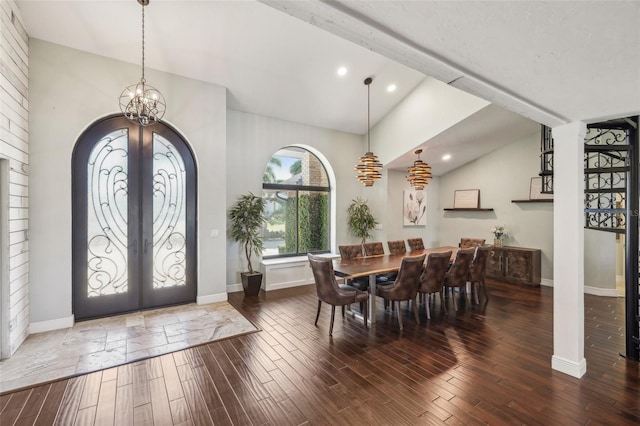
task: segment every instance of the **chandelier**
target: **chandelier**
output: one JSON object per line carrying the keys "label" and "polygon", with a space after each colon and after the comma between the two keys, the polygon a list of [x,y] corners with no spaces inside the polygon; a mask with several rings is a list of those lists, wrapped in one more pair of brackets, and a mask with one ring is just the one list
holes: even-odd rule
{"label": "chandelier", "polygon": [[359,160],[359,162],[354,169],[357,173],[357,178],[360,183],[367,187],[373,186],[374,182],[382,178],[381,170],[383,166],[375,155],[371,152],[370,143],[370,85],[372,82],[372,77],[364,79],[364,83],[367,87],[367,137],[368,147],[367,151]]}
{"label": "chandelier", "polygon": [[166,103],[163,95],[156,89],[146,83],[145,76],[145,46],[144,42],[145,38],[145,6],[149,4],[149,0],[137,0],[142,7],[142,77],[138,83],[127,87],[121,94],[119,99],[120,109],[126,118],[143,126],[151,125],[161,120],[164,115],[166,108]]}
{"label": "chandelier", "polygon": [[420,154],[422,153],[422,149],[419,149],[414,152],[418,155],[418,159],[414,161],[413,165],[409,167],[408,172],[409,173],[406,177],[412,187],[417,190],[422,190],[428,184],[428,180],[432,178],[431,168],[428,164],[423,162],[420,158]]}

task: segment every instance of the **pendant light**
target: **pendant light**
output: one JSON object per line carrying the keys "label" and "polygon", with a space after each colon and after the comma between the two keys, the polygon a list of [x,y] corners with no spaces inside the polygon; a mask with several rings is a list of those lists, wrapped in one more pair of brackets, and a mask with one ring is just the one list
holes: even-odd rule
{"label": "pendant light", "polygon": [[382,178],[381,170],[383,166],[375,155],[371,152],[370,143],[370,85],[373,79],[369,77],[364,80],[364,83],[367,87],[367,138],[368,148],[364,156],[360,157],[359,162],[354,169],[357,173],[357,178],[360,183],[367,187],[373,186],[374,182]]}
{"label": "pendant light", "polygon": [[127,87],[122,93],[119,99],[120,109],[126,118],[143,126],[151,125],[161,120],[164,115],[166,108],[166,103],[163,95],[156,89],[146,83],[145,76],[145,6],[149,5],[149,0],[137,0],[142,7],[142,77],[138,83]]}
{"label": "pendant light", "polygon": [[414,153],[418,155],[418,159],[414,161],[413,165],[409,167],[408,172],[409,173],[406,177],[412,187],[416,190],[422,190],[428,184],[428,180],[432,178],[431,168],[428,164],[423,162],[420,158],[420,154],[422,153],[423,149],[417,149]]}

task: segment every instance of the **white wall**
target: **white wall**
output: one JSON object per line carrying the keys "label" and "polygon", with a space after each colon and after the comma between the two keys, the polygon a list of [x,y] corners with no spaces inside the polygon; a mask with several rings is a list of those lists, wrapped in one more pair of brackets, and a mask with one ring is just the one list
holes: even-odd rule
{"label": "white wall", "polygon": [[0,209],[0,276],[0,357],[10,357],[28,336],[30,279],[29,272],[29,176],[30,159],[29,155],[28,112],[29,99],[28,88],[29,58],[27,34],[20,20],[19,10],[13,0],[0,2],[1,53],[0,58],[0,168],[0,180]]}
{"label": "white wall", "polygon": [[[442,245],[457,245],[461,237],[484,238],[489,243],[493,243],[493,236],[489,230],[496,225],[506,225],[511,235],[505,241],[505,245],[542,249],[542,279],[553,280],[553,203],[533,203],[519,204],[510,202],[515,199],[528,199],[529,193],[530,178],[537,176],[539,171],[540,137],[538,133],[497,150],[440,177],[439,213],[441,217],[439,238]],[[446,212],[442,209],[453,207],[454,190],[480,189],[481,207],[494,208],[492,212]]]}
{"label": "white wall", "polygon": [[386,202],[387,214],[388,219],[385,228],[386,230],[385,237],[381,240],[385,242],[385,250],[389,252],[385,241],[402,240],[406,240],[410,238],[422,237],[426,247],[435,247],[440,245],[439,240],[439,232],[441,213],[439,206],[439,178],[435,177],[431,179],[425,189],[427,210],[426,226],[403,226],[403,191],[412,189],[406,179],[406,172],[398,171],[389,171],[388,176],[387,198]]}
{"label": "white wall", "polygon": [[585,292],[604,296],[617,297],[616,282],[616,259],[617,255],[616,234],[610,232],[585,229],[584,234],[584,254],[585,258],[584,273],[584,280]]}
{"label": "white wall", "polygon": [[[74,144],[83,130],[97,119],[106,115],[119,112],[118,98],[125,86],[135,83],[140,77],[140,66],[117,61],[30,38],[30,121],[29,126],[32,152],[31,171],[31,322],[42,322],[68,319],[72,314],[71,283],[71,157]],[[169,74],[146,69],[146,79],[166,96],[167,104],[166,121],[180,131],[190,144],[196,157],[198,173],[198,300],[227,300],[224,276],[226,251],[225,235],[226,217],[223,201],[226,197],[226,88]],[[209,238],[210,229],[220,229],[220,238]]]}
{"label": "white wall", "polygon": [[489,102],[469,94],[430,77],[426,77],[421,83],[371,130],[371,148],[383,164],[390,162],[406,152],[412,151],[416,147],[489,105]]}
{"label": "white wall", "polygon": [[[226,178],[227,184],[226,209],[228,210],[240,195],[250,191],[257,195],[262,193],[262,179],[265,167],[273,154],[282,147],[293,145],[307,146],[315,149],[327,159],[336,177],[336,182],[332,182],[336,189],[336,244],[349,244],[359,242],[356,238],[349,235],[346,223],[346,209],[353,198],[370,194],[357,181],[353,169],[363,152],[363,136],[324,129],[243,112],[229,110],[227,117],[227,153],[226,160],[228,165]],[[239,273],[246,270],[246,265],[242,258],[243,254],[237,244],[228,242],[226,256],[226,280],[228,287],[240,283]]]}

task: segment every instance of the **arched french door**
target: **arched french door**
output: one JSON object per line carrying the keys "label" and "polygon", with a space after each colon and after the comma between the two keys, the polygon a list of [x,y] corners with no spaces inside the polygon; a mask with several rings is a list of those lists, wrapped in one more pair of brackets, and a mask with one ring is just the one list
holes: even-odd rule
{"label": "arched french door", "polygon": [[162,122],[149,127],[141,127],[119,115],[100,120],[87,129],[78,140],[73,155],[73,310],[76,319],[93,318],[131,311],[196,301],[196,179],[194,158],[186,142],[174,129]]}

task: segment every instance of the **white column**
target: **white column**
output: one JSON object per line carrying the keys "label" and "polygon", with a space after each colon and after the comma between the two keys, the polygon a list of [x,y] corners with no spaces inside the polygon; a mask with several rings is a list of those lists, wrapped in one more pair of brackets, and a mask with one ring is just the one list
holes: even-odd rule
{"label": "white column", "polygon": [[584,357],[584,182],[584,138],[587,127],[581,121],[552,128],[554,143],[553,165],[554,209],[554,295],[553,309],[554,317],[553,323],[554,353],[552,357],[552,368],[575,377],[582,377],[586,371],[586,361]]}

